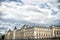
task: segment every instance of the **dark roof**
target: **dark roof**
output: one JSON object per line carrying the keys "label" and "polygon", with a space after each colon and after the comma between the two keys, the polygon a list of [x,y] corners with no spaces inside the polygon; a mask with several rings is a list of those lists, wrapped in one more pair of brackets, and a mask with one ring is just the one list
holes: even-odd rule
{"label": "dark roof", "polygon": [[50,27],[52,28],[53,27],[60,27],[59,25],[51,25]]}
{"label": "dark roof", "polygon": [[[29,25],[31,26],[27,25],[23,25],[21,29],[19,29],[17,30],[25,29],[36,28],[48,28],[49,29],[53,27],[53,26],[56,27],[60,27],[60,26],[54,25],[49,26],[49,27],[44,26],[40,26],[32,25],[34,26]],[[27,28],[25,28],[25,27],[26,27]]]}
{"label": "dark roof", "polygon": [[18,28],[15,26],[14,30],[16,30]]}
{"label": "dark roof", "polygon": [[8,32],[11,32],[11,29],[9,29]]}
{"label": "dark roof", "polygon": [[42,26],[37,25],[39,26],[35,25],[31,26],[32,25],[25,25],[21,28],[25,28],[26,26],[26,29],[32,28],[36,28],[34,27],[39,28],[48,28],[50,27]]}
{"label": "dark roof", "polygon": [[59,25],[54,25],[54,27],[60,27]]}

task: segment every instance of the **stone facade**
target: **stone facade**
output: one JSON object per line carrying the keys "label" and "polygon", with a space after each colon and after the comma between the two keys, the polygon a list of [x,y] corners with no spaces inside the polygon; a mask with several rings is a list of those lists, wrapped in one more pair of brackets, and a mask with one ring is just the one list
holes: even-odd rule
{"label": "stone facade", "polygon": [[8,39],[33,39],[46,38],[51,38],[56,37],[60,37],[60,26],[55,26],[55,25],[48,27],[36,26],[28,26],[24,25],[21,29],[17,29],[6,33],[5,36],[5,40]]}

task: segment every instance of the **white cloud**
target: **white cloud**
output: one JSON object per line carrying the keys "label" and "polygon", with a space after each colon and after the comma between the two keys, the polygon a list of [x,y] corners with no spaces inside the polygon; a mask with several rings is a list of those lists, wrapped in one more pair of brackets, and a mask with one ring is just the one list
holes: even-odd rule
{"label": "white cloud", "polygon": [[[23,25],[23,23],[26,24],[24,23],[26,20],[27,24],[28,22],[32,23],[45,24],[56,24],[60,22],[60,11],[59,10],[55,5],[51,4],[50,3],[56,3],[58,1],[56,0],[22,0],[24,4],[23,5],[19,2],[2,2],[0,8],[0,12],[1,12],[5,15],[2,16],[1,14],[0,24],[0,28],[4,28],[3,27],[7,29],[13,29],[18,23],[18,27],[19,26],[18,28],[20,28],[20,26]],[[5,18],[7,20],[9,19],[9,21],[12,20],[10,21],[14,20],[14,23],[11,23],[7,21],[6,23],[6,20],[4,23]],[[41,8],[41,6],[44,6],[44,8]],[[20,21],[16,23],[15,21]],[[39,5],[41,4],[43,3],[43,4],[44,5]],[[46,6],[44,3],[47,3]],[[55,12],[58,12],[55,14],[54,12]],[[53,10],[55,11],[53,12],[52,10]],[[2,18],[3,20],[4,21],[1,20]],[[47,2],[51,2],[49,3]],[[55,15],[52,15],[53,14]],[[57,20],[57,21],[56,22],[56,20]],[[23,21],[24,22],[22,22],[22,21]],[[20,25],[19,24],[21,24],[21,25]]]}
{"label": "white cloud", "polygon": [[25,3],[23,4],[38,4],[40,2],[46,2],[48,0],[21,0]]}
{"label": "white cloud", "polygon": [[58,2],[58,0],[21,0],[25,3],[23,4],[38,4],[44,2],[48,2],[53,4]]}
{"label": "white cloud", "polygon": [[[48,23],[52,21],[53,18],[54,20],[56,16],[51,15],[52,11],[48,9],[43,9],[38,6],[26,5],[16,5],[16,3],[12,2],[13,3],[9,2],[10,3],[6,2],[3,2],[1,6],[1,9],[0,9],[2,12],[3,13],[7,15],[3,16],[4,19],[13,19],[18,20],[16,21],[23,20],[28,21],[36,23]],[[55,10],[55,9],[54,8],[54,10]]]}

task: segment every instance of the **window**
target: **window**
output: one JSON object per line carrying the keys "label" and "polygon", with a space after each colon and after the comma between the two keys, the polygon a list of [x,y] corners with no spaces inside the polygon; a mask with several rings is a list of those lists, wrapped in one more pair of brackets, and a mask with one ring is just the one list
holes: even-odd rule
{"label": "window", "polygon": [[54,34],[56,34],[56,31],[54,31]]}
{"label": "window", "polygon": [[44,35],[45,37],[45,34]]}
{"label": "window", "polygon": [[43,32],[42,35],[43,37]]}
{"label": "window", "polygon": [[57,32],[57,36],[59,34],[58,30]]}
{"label": "window", "polygon": [[57,34],[59,34],[60,36],[60,32],[59,30]]}
{"label": "window", "polygon": [[60,33],[60,31],[54,31],[54,34],[59,35]]}
{"label": "window", "polygon": [[47,37],[47,34],[46,35]]}
{"label": "window", "polygon": [[40,32],[39,35],[40,37]]}
{"label": "window", "polygon": [[59,30],[59,34],[60,36],[60,32]]}

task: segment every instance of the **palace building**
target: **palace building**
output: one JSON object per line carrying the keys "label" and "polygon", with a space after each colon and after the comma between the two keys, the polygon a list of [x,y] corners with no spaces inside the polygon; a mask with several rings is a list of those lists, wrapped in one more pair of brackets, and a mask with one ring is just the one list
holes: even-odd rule
{"label": "palace building", "polygon": [[51,38],[56,37],[60,37],[60,26],[53,25],[49,27],[37,26],[33,26],[25,25],[20,29],[16,29],[16,28],[12,31],[8,31],[5,35],[5,40],[8,39],[8,40],[11,39],[33,39],[46,38]]}

